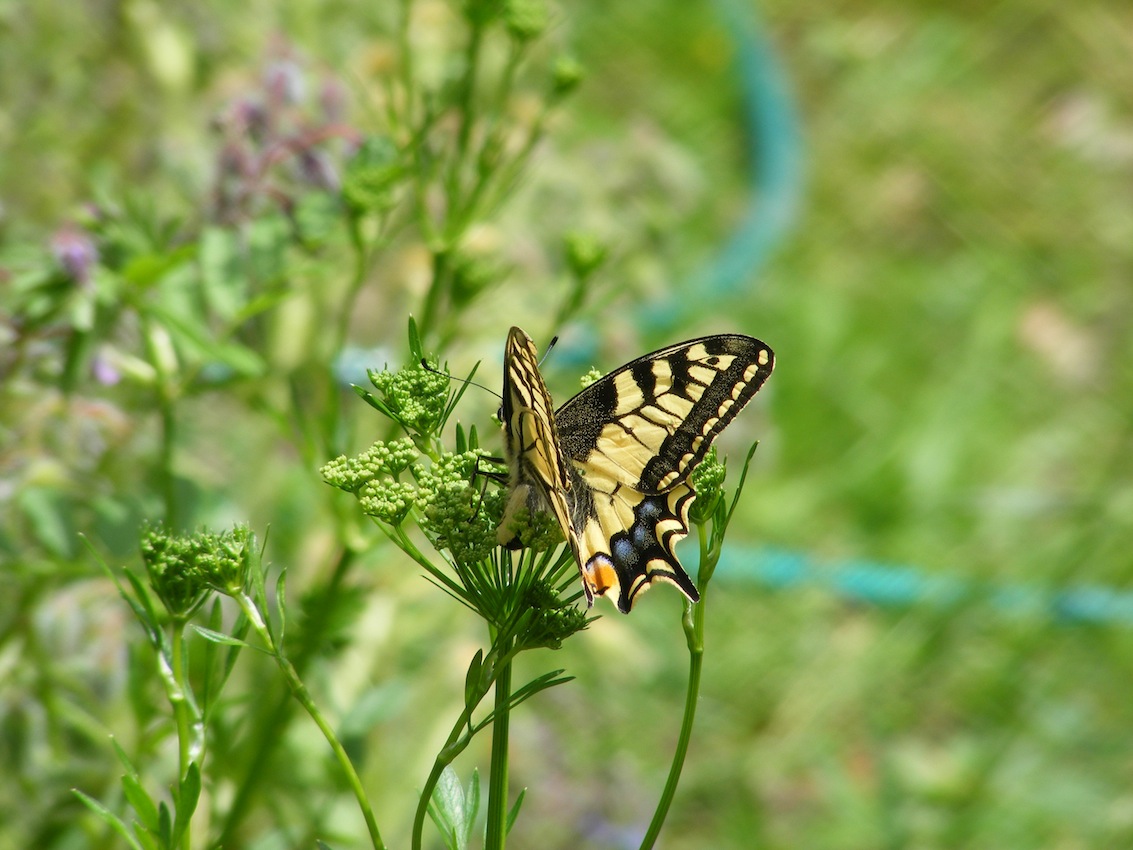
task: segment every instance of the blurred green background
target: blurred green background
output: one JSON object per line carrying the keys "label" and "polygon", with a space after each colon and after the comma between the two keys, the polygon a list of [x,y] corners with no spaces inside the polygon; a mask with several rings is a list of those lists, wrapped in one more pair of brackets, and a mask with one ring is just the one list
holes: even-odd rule
{"label": "blurred green background", "polygon": [[[776,374],[724,443],[734,460],[753,435],[761,439],[729,560],[711,588],[706,676],[690,758],[663,841],[664,848],[1107,848],[1133,846],[1133,617],[1085,620],[1043,603],[1069,587],[1127,588],[1133,569],[1133,8],[1127,3],[768,2],[739,12],[770,44],[801,124],[801,175],[758,172],[769,141],[753,137],[744,113],[759,83],[744,76],[744,30],[712,4],[654,0],[633,4],[573,3],[554,9],[551,35],[574,51],[588,77],[557,118],[518,195],[483,234],[514,266],[508,282],[466,316],[467,334],[445,353],[457,373],[481,358],[491,385],[507,326],[519,322],[541,342],[564,329],[564,347],[606,371],[654,346],[703,332],[742,330],[768,341],[778,356]],[[218,145],[209,120],[282,52],[341,84],[349,117],[367,122],[367,90],[388,49],[386,4],[159,2],[0,3],[0,245],[9,257],[47,238],[92,198],[142,192],[156,215],[192,217],[211,180]],[[104,741],[130,694],[120,672],[129,615],[73,535],[83,530],[118,563],[130,563],[135,505],[114,520],[88,503],[150,486],[129,464],[152,447],[153,424],[121,397],[91,386],[84,421],[45,399],[4,423],[3,510],[14,512],[32,466],[72,494],[66,517],[31,511],[34,535],[5,534],[4,577],[21,590],[0,601],[0,708],[6,788],[0,792],[0,845],[58,847],[112,846],[69,797],[70,787],[97,788],[118,770]],[[685,660],[678,594],[656,590],[625,619],[611,611],[557,654],[527,658],[533,672],[562,665],[578,680],[539,697],[514,716],[513,784],[530,788],[512,843],[518,847],[634,847],[662,784],[679,718]],[[366,566],[352,644],[312,681],[342,718],[367,707],[368,773],[385,833],[401,845],[418,785],[457,705],[477,626],[386,551]],[[195,403],[177,461],[199,523],[272,525],[271,556],[300,588],[327,552],[323,487],[281,438],[244,419],[215,398]],[[800,200],[797,216],[732,293],[697,299],[693,292],[747,213],[760,214],[769,179]],[[547,248],[568,227],[587,227],[615,247],[580,322],[561,330],[540,310],[555,285]],[[880,605],[836,580],[845,563],[914,568],[909,604]],[[349,341],[397,348],[413,292],[393,304],[363,302]],[[813,579],[781,590],[766,583],[775,552],[804,553]],[[625,318],[666,290],[677,295],[664,333]],[[567,355],[546,367],[560,400],[577,370]],[[291,765],[298,795],[324,755],[311,743],[310,764]],[[491,399],[470,399],[467,419],[486,429]],[[932,580],[944,577],[965,592],[932,597]],[[487,761],[483,748],[461,758],[462,772]],[[339,822],[356,815],[337,801]]]}

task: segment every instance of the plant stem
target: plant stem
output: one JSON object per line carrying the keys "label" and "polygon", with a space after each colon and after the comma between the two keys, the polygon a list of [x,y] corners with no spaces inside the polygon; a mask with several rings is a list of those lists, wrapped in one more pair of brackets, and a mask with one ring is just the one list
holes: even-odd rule
{"label": "plant stem", "polygon": [[[177,730],[179,763],[178,778],[184,780],[188,772],[191,759],[191,746],[192,724],[185,680],[184,635],[185,622],[175,618],[172,627],[170,661],[172,678],[175,688],[170,694]],[[186,818],[180,845],[184,850],[191,850],[191,818]]]}
{"label": "plant stem", "polygon": [[435,759],[433,767],[422,790],[414,819],[411,846],[412,850],[421,850],[422,845],[424,820],[427,812],[429,802],[444,770],[467,745],[471,738],[469,728],[471,715],[483,694],[468,701],[453,727],[447,740]]}
{"label": "plant stem", "polygon": [[427,338],[437,317],[443,292],[446,287],[448,272],[448,256],[449,248],[447,244],[434,250],[432,279],[422,310],[421,318],[418,324],[422,338]]}
{"label": "plant stem", "polygon": [[163,387],[159,392],[161,424],[160,471],[165,525],[170,529],[175,528],[176,516],[176,491],[173,470],[173,458],[176,435],[176,419],[172,402],[168,398]]}
{"label": "plant stem", "polygon": [[[237,829],[250,810],[253,796],[264,787],[258,780],[264,770],[273,751],[283,736],[283,728],[289,718],[292,704],[289,694],[285,691],[280,691],[274,703],[269,704],[265,696],[263,710],[259,711],[252,725],[258,733],[250,752],[240,759],[243,775],[236,783],[237,790],[229,809],[216,845],[222,847],[238,846]],[[296,671],[302,671],[309,660],[318,653],[330,623],[331,613],[337,609],[337,600],[356,555],[352,549],[342,549],[331,577],[324,587],[324,594],[320,604],[312,608],[310,617],[303,629],[303,638],[293,664]]]}
{"label": "plant stem", "polygon": [[508,759],[512,663],[509,656],[513,641],[509,640],[500,647],[501,658],[494,687],[493,734],[489,778],[485,850],[503,850],[506,841],[508,808]]}
{"label": "plant stem", "polygon": [[307,712],[327,740],[358,803],[367,827],[374,850],[387,850],[378,829],[371,805],[365,793],[361,780],[344,748],[331,727],[313,700],[295,668],[276,645],[258,609],[246,594],[238,594],[233,596],[256,632],[274,657],[292,694]]}
{"label": "plant stem", "polygon": [[[707,586],[700,586],[701,600],[695,604],[686,602],[682,621],[689,653],[689,671],[685,705],[680,732],[667,781],[648,829],[640,845],[640,850],[648,850],[654,846],[674,798],[690,742],[699,694],[703,659],[706,597]],[[707,527],[701,523],[698,527],[700,543],[701,562],[700,575],[705,575],[707,562],[710,557]]]}

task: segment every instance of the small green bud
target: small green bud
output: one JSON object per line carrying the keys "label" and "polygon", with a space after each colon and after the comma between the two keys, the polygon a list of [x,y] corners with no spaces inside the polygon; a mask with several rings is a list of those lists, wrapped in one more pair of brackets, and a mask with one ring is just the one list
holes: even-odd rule
{"label": "small green bud", "polygon": [[158,529],[151,528],[144,531],[140,545],[142,559],[151,586],[169,614],[175,617],[188,616],[203,600],[209,589],[192,555],[192,548],[187,539],[169,535]]}
{"label": "small green bud", "polygon": [[201,565],[210,586],[219,591],[231,595],[242,591],[248,586],[255,549],[255,537],[247,526],[237,525],[231,531],[220,534],[197,534],[202,550],[199,557]]}
{"label": "small green bud", "polygon": [[567,264],[574,276],[581,281],[590,277],[605,261],[608,255],[608,246],[592,234],[577,231],[564,235],[564,251]]}
{"label": "small green bud", "polygon": [[538,37],[545,31],[548,21],[546,6],[541,0],[506,0],[504,8],[504,22],[507,30],[512,37],[519,41],[528,41]]}
{"label": "small green bud", "polygon": [[555,60],[552,70],[551,95],[555,99],[560,99],[570,94],[581,82],[584,76],[584,71],[582,65],[572,57],[566,56],[561,56]]}

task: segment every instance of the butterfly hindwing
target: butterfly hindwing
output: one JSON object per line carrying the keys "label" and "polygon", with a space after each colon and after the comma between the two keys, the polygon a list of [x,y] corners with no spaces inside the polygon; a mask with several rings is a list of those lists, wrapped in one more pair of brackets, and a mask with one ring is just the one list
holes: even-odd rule
{"label": "butterfly hindwing", "polygon": [[552,510],[573,548],[588,600],[614,590],[618,609],[628,613],[636,596],[656,579],[673,583],[692,601],[699,599],[696,587],[675,557],[674,545],[688,533],[688,510],[695,496],[687,478],[717,435],[760,388],[773,368],[773,353],[762,342],[743,335],[717,335],[677,344],[637,359],[596,381],[552,414],[550,399],[539,371],[535,346],[523,331],[513,327],[506,347],[503,416],[507,434],[512,491],[499,539],[513,540],[508,518],[524,504],[532,510]]}

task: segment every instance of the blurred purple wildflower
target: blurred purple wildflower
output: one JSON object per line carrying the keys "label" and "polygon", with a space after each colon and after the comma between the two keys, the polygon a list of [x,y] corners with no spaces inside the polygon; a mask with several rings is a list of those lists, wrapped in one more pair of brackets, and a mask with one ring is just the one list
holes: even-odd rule
{"label": "blurred purple wildflower", "polygon": [[118,383],[121,379],[121,375],[119,371],[107,356],[104,351],[99,351],[94,357],[91,364],[92,375],[96,382],[105,386],[112,386]]}
{"label": "blurred purple wildflower", "polygon": [[56,262],[69,278],[81,286],[88,286],[92,271],[99,258],[97,247],[89,234],[73,225],[65,225],[56,232],[51,239],[50,250]]}
{"label": "blurred purple wildflower", "polygon": [[265,71],[264,78],[264,87],[273,103],[288,105],[300,104],[304,100],[306,92],[306,78],[298,63],[290,59],[283,59],[272,62]]}

